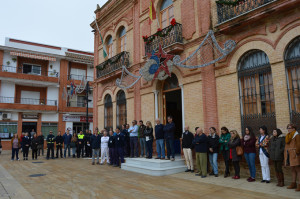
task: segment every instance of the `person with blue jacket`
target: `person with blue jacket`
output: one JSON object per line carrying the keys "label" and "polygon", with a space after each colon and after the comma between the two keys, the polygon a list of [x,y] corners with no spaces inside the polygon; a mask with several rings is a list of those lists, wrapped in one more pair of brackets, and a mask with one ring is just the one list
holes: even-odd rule
{"label": "person with blue jacket", "polygon": [[135,120],[132,121],[132,125],[128,130],[129,135],[130,137],[130,148],[131,156],[130,156],[132,159],[135,155],[136,159],[139,155],[138,144],[138,132],[139,126],[138,128],[137,121]]}
{"label": "person with blue jacket", "polygon": [[67,130],[63,136],[64,150],[64,158],[66,158],[66,152],[68,149],[68,157],[70,157],[70,145],[72,137],[72,136],[69,132],[69,130]]}
{"label": "person with blue jacket", "polygon": [[168,120],[167,124],[165,125],[163,129],[165,138],[166,139],[167,151],[167,160],[170,160],[171,155],[172,157],[171,161],[173,161],[175,160],[174,138],[174,136],[176,128],[174,122],[173,123],[173,118],[172,116],[168,116],[167,120]]}
{"label": "person with blue jacket", "polygon": [[193,145],[195,149],[196,155],[196,163],[198,171],[197,175],[196,173],[195,175],[197,176],[201,176],[201,178],[205,178],[207,175],[207,160],[208,144],[208,140],[207,136],[203,133],[203,130],[198,127],[197,126],[195,130],[196,132],[193,142]]}
{"label": "person with blue jacket", "polygon": [[94,131],[93,135],[91,136],[89,141],[90,143],[90,145],[92,149],[92,165],[95,165],[95,155],[97,159],[97,163],[98,165],[100,164],[99,161],[99,157],[101,141],[101,137],[98,133],[97,131]]}

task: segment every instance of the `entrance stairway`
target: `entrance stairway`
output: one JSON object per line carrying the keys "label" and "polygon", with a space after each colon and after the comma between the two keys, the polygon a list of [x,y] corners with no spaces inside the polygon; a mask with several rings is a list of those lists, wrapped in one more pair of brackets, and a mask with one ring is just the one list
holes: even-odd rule
{"label": "entrance stairway", "polygon": [[125,158],[125,163],[121,164],[121,169],[125,170],[144,174],[154,176],[161,176],[168,175],[176,173],[185,172],[186,168],[184,160],[180,158],[180,156],[176,157],[175,156],[175,161],[165,160],[156,159],[136,158]]}

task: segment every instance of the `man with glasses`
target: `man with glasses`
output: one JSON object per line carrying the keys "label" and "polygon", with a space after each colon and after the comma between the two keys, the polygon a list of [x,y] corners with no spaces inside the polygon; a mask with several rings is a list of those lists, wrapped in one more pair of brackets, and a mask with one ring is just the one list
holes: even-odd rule
{"label": "man with glasses", "polygon": [[131,158],[135,157],[133,156],[137,157],[139,156],[138,151],[138,132],[139,126],[138,128],[137,122],[138,121],[134,120],[132,121],[132,125],[128,130],[130,138],[130,144]]}

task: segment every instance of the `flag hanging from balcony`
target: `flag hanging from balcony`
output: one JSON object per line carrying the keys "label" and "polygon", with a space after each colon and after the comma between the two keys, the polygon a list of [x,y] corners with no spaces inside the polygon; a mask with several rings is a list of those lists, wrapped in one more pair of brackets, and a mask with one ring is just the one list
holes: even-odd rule
{"label": "flag hanging from balcony", "polygon": [[152,22],[152,21],[156,19],[156,13],[155,8],[153,2],[153,0],[150,0],[149,13],[149,26]]}
{"label": "flag hanging from balcony", "polygon": [[104,42],[100,31],[97,23],[96,18],[95,19],[95,23],[100,36],[101,41],[103,46],[103,57],[106,58],[107,56],[107,51],[106,46]]}

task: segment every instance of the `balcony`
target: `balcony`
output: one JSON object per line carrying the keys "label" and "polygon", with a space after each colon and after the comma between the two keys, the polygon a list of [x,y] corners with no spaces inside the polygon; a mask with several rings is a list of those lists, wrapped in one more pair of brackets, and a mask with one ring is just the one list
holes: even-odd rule
{"label": "balcony", "polygon": [[38,69],[34,69],[31,71],[22,70],[24,69],[21,67],[16,67],[4,65],[0,65],[0,71],[4,72],[15,73],[24,74],[40,76],[53,77],[54,77],[58,78],[59,74],[58,72],[54,71],[49,71]]}
{"label": "balcony", "polygon": [[57,106],[57,100],[53,100],[39,99],[23,98],[8,97],[0,96],[0,103],[10,103],[21,104],[38,105],[44,105],[53,106]]}
{"label": "balcony", "polygon": [[[70,101],[68,102],[67,103],[67,107],[86,107],[86,103],[84,102],[76,101],[78,102],[74,101]],[[89,102],[88,105],[89,108],[93,108],[93,102]]]}
{"label": "balcony", "polygon": [[241,3],[233,4],[229,4],[233,2],[232,0],[221,0],[224,2],[228,2],[228,4],[224,3],[217,3],[217,7],[218,23],[219,24],[223,23],[229,20],[233,19],[250,12],[273,2],[278,1],[276,0],[246,0],[239,2]]}
{"label": "balcony", "polygon": [[68,80],[80,80],[80,82],[83,78],[83,77],[88,81],[94,81],[94,78],[91,76],[78,75],[70,74],[72,75],[68,75]]}
{"label": "balcony", "polygon": [[167,32],[172,25],[169,26],[161,30],[163,35],[167,34],[166,35],[165,37],[158,37],[154,35],[150,35],[152,36],[148,37],[148,41],[151,40],[153,41],[149,43],[145,42],[145,56],[153,51],[157,51],[159,47],[160,44],[164,50],[168,53],[178,53],[183,51],[183,44],[182,29],[182,25],[178,23],[176,23],[176,24],[169,33]]}
{"label": "balcony", "polygon": [[97,78],[100,78],[109,75],[109,73],[112,77],[116,72],[117,71],[122,68],[122,64],[123,65],[127,67],[129,66],[129,52],[124,51],[96,66],[97,70]]}

